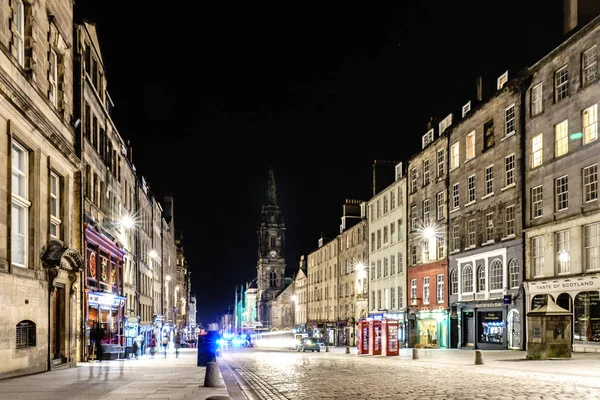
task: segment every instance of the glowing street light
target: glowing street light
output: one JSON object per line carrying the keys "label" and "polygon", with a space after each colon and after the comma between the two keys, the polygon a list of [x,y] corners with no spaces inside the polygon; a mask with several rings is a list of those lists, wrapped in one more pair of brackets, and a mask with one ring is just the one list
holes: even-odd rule
{"label": "glowing street light", "polygon": [[292,295],[291,298],[293,302],[296,302],[297,300],[297,296],[296,295]]}
{"label": "glowing street light", "polygon": [[171,276],[170,275],[166,275],[165,279],[166,281],[170,281],[171,280]]}
{"label": "glowing street light", "polygon": [[559,260],[561,263],[565,263],[569,261],[569,253],[564,251],[559,254]]}
{"label": "glowing street light", "polygon": [[156,259],[158,256],[158,252],[156,250],[152,249],[151,249],[148,254],[150,258]]}
{"label": "glowing street light", "polygon": [[135,222],[133,218],[129,215],[124,215],[122,218],[120,223],[123,228],[129,229],[133,228],[135,226]]}

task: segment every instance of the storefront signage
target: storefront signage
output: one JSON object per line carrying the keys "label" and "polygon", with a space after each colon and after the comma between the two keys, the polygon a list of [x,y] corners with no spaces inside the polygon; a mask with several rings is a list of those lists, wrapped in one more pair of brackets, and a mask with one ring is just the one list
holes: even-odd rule
{"label": "storefront signage", "polygon": [[581,289],[585,290],[594,289],[600,289],[600,274],[595,274],[584,278],[556,279],[551,281],[529,282],[525,282],[529,296],[530,295],[543,294],[551,292],[559,292],[568,289],[574,289],[576,290]]}
{"label": "storefront signage", "polygon": [[117,307],[119,306],[121,302],[121,298],[110,295],[98,294],[90,293],[89,296],[89,303],[98,304],[98,305],[107,306],[113,306]]}
{"label": "storefront signage", "polygon": [[474,307],[475,306],[477,308],[491,308],[502,307],[503,305],[504,304],[499,302],[496,302],[492,303],[475,303]]}

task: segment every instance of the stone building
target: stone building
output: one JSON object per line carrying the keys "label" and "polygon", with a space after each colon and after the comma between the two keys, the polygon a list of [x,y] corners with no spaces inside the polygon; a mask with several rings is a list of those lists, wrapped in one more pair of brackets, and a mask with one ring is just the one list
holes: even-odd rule
{"label": "stone building", "polygon": [[524,330],[520,323],[523,317],[522,301],[515,302],[522,281],[523,259],[521,206],[522,190],[522,167],[521,140],[523,133],[522,120],[521,79],[508,80],[508,71],[496,79],[486,76],[478,77],[477,103],[474,108],[469,101],[463,108],[462,118],[454,122],[449,130],[449,227],[450,235],[449,248],[450,304],[452,311],[450,322],[450,347],[488,349],[522,349]]}
{"label": "stone building", "polygon": [[32,1],[14,0],[0,5],[0,91],[0,151],[0,285],[3,302],[0,312],[0,378],[39,372],[62,366],[74,366],[77,360],[78,332],[81,321],[78,315],[82,269],[80,225],[81,211],[79,181],[80,160],[78,156],[73,105],[73,3],[69,0],[48,0]]}
{"label": "stone building", "polygon": [[154,260],[159,254],[153,249],[152,236],[152,207],[153,199],[146,184],[145,178],[141,175],[138,180],[138,184],[136,188],[136,193],[138,208],[138,221],[136,230],[139,255],[138,256],[139,302],[140,332],[148,343],[150,336],[153,331],[154,317],[154,306],[153,302],[154,286],[154,273],[158,273],[153,270]]}
{"label": "stone building", "polygon": [[306,332],[307,324],[306,326],[308,306],[307,289],[308,280],[307,275],[306,258],[303,254],[300,258],[299,267],[294,278],[295,298],[294,296],[295,306],[295,319],[294,328],[300,332]]}
{"label": "stone building", "polygon": [[370,236],[369,257],[370,268],[367,268],[365,272],[371,271],[367,289],[370,293],[369,312],[371,316],[379,315],[383,318],[399,320],[398,340],[402,343],[406,340],[405,331],[407,303],[407,296],[406,285],[407,277],[405,265],[406,261],[406,193],[406,177],[403,170],[403,164],[399,163],[395,165],[395,181],[376,194],[367,204],[368,218],[368,231]]}
{"label": "stone building", "polygon": [[191,272],[186,259],[185,255],[183,233],[179,232],[176,237],[175,241],[176,249],[176,287],[179,287],[177,299],[175,306],[176,307],[175,324],[178,328],[184,332],[184,339],[190,338],[194,336],[194,332],[191,331],[190,321],[191,291]]}
{"label": "stone building", "polygon": [[318,240],[318,248],[307,255],[307,277],[308,283],[307,287],[308,307],[307,330],[311,336],[323,339],[327,345],[331,345],[335,344],[336,332],[336,324],[338,312],[337,302],[338,258],[338,240],[322,237]]}
{"label": "stone building", "polygon": [[407,270],[408,274],[407,289],[410,290],[408,320],[408,347],[448,347],[448,328],[447,265],[446,243],[447,231],[447,147],[448,139],[444,128],[452,124],[450,120],[444,118],[439,129],[440,135],[436,134],[437,128],[433,126],[433,120],[429,121],[427,133],[422,137],[422,150],[411,158],[408,164],[407,213],[408,221]]}
{"label": "stone building", "polygon": [[258,233],[257,287],[257,317],[263,328],[276,329],[290,328],[294,325],[293,288],[292,281],[285,276],[286,265],[285,256],[285,225],[282,213],[277,201],[276,186],[274,171],[270,166],[267,189],[267,201],[262,207],[260,223]]}
{"label": "stone building", "polygon": [[160,203],[151,194],[151,210],[152,210],[150,226],[151,244],[151,256],[152,286],[153,322],[154,326],[154,331],[160,339],[167,334],[170,327],[165,318],[164,311],[164,283],[166,279],[165,271],[163,270],[164,262],[164,250],[162,246],[163,216],[163,209]]}
{"label": "stone building", "polygon": [[369,260],[368,253],[368,225],[364,213],[365,203],[359,200],[347,199],[343,207],[343,214],[341,218],[340,233],[337,238],[339,251],[338,257],[339,263],[339,272],[337,285],[338,291],[334,294],[337,298],[337,304],[338,310],[336,322],[337,336],[335,341],[336,345],[351,346],[356,346],[356,335],[357,321],[361,318],[366,319],[368,311],[368,278],[367,273]]}
{"label": "stone building", "polygon": [[529,69],[531,80],[526,92],[524,105],[526,134],[525,147],[525,215],[526,232],[525,239],[527,267],[526,272],[526,312],[544,303],[548,296],[561,307],[573,313],[573,350],[578,351],[598,351],[600,347],[600,212],[598,197],[598,163],[600,159],[600,142],[598,138],[598,104],[600,100],[600,89],[598,63],[600,39],[600,16],[585,25],[568,27],[570,23],[578,21],[576,14],[564,22],[570,37]]}

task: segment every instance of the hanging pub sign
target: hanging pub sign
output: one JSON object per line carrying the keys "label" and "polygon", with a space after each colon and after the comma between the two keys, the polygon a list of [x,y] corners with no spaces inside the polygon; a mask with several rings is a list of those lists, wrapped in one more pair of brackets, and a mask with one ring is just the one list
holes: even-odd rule
{"label": "hanging pub sign", "polygon": [[91,251],[89,254],[89,260],[88,265],[89,277],[96,279],[96,267],[97,263],[96,256],[95,252]]}

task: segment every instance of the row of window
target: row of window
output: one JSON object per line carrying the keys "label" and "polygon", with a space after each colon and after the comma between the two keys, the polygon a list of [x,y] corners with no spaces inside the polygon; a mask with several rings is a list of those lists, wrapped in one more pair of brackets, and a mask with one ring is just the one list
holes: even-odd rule
{"label": "row of window", "polygon": [[397,206],[399,207],[404,204],[403,195],[403,191],[401,187],[399,187],[395,190],[390,190],[389,195],[385,194],[382,198],[378,199],[370,204],[370,221],[374,221],[379,218],[383,216],[388,214],[388,212],[395,210]]}
{"label": "row of window", "polygon": [[[532,270],[535,278],[546,276],[550,273],[552,275],[568,274],[572,272],[570,260],[571,256],[570,245],[571,231],[570,229],[559,231],[554,233],[554,271],[548,271],[545,267],[545,252],[544,252],[546,236],[538,236],[531,238]],[[600,223],[594,223],[582,227],[583,242],[582,257],[584,271],[587,272],[600,270]]]}
{"label": "row of window", "polygon": [[[582,126],[583,130],[582,135],[584,145],[595,141],[598,137],[598,105],[596,104],[583,110],[582,115]],[[569,134],[569,129],[568,118],[554,125],[554,157],[557,158],[566,155],[569,151],[569,141],[573,139]],[[530,156],[531,162],[531,168],[535,168],[542,165],[544,161],[544,154],[543,133],[539,133],[531,139],[531,152]]]}
{"label": "row of window", "polygon": [[489,269],[482,265],[475,267],[469,263],[462,265],[460,268],[452,270],[450,274],[451,280],[451,289],[450,294],[470,294],[478,292],[493,291],[503,291],[505,282],[509,283],[509,288],[514,289],[519,287],[520,281],[520,271],[518,261],[512,258],[508,264],[508,280],[505,279],[503,265],[501,259],[494,259],[490,264]]}
{"label": "row of window", "polygon": [[[431,293],[432,289],[430,286],[430,277],[422,277],[422,296],[420,299],[422,305],[427,305],[432,303]],[[444,302],[444,275],[439,273],[436,277],[435,300],[438,304]],[[419,305],[418,288],[417,283],[417,279],[411,279],[411,305]]]}
{"label": "row of window", "polygon": [[371,291],[371,300],[370,309],[375,310],[397,310],[401,309],[405,307],[404,303],[403,290],[402,286],[400,286],[387,288],[376,290]]}
{"label": "row of window", "polygon": [[380,279],[383,277],[399,274],[403,274],[404,270],[402,252],[398,252],[396,257],[394,254],[389,257],[383,257],[383,260],[380,259],[376,261],[371,262],[371,280]]}
{"label": "row of window", "polygon": [[[442,178],[445,174],[445,153],[444,149],[440,149],[436,151],[435,163],[436,161],[435,170],[435,176],[437,179]],[[423,187],[427,185],[431,182],[431,175],[430,160],[426,159],[422,161],[422,166],[423,176],[422,185]],[[418,181],[419,181],[417,168],[411,168],[410,175],[410,192],[411,194],[416,192],[418,188]]]}
{"label": "row of window", "polygon": [[[516,218],[515,205],[509,205],[503,208],[503,213],[497,214],[493,212],[486,213],[484,216],[483,234],[482,236],[483,240],[482,244],[495,243],[497,230],[494,221],[500,218],[503,223],[501,231],[503,239],[515,237],[516,233]],[[471,248],[477,246],[477,235],[479,226],[477,218],[471,218],[465,221],[465,240],[466,238],[465,248]],[[452,252],[461,250],[461,238],[462,240],[460,225],[452,225]]]}
{"label": "row of window", "polygon": [[386,247],[390,244],[394,244],[396,241],[401,242],[403,241],[403,223],[401,218],[397,222],[393,222],[388,226],[384,226],[383,228],[371,233],[371,253],[382,248],[382,247]]}

